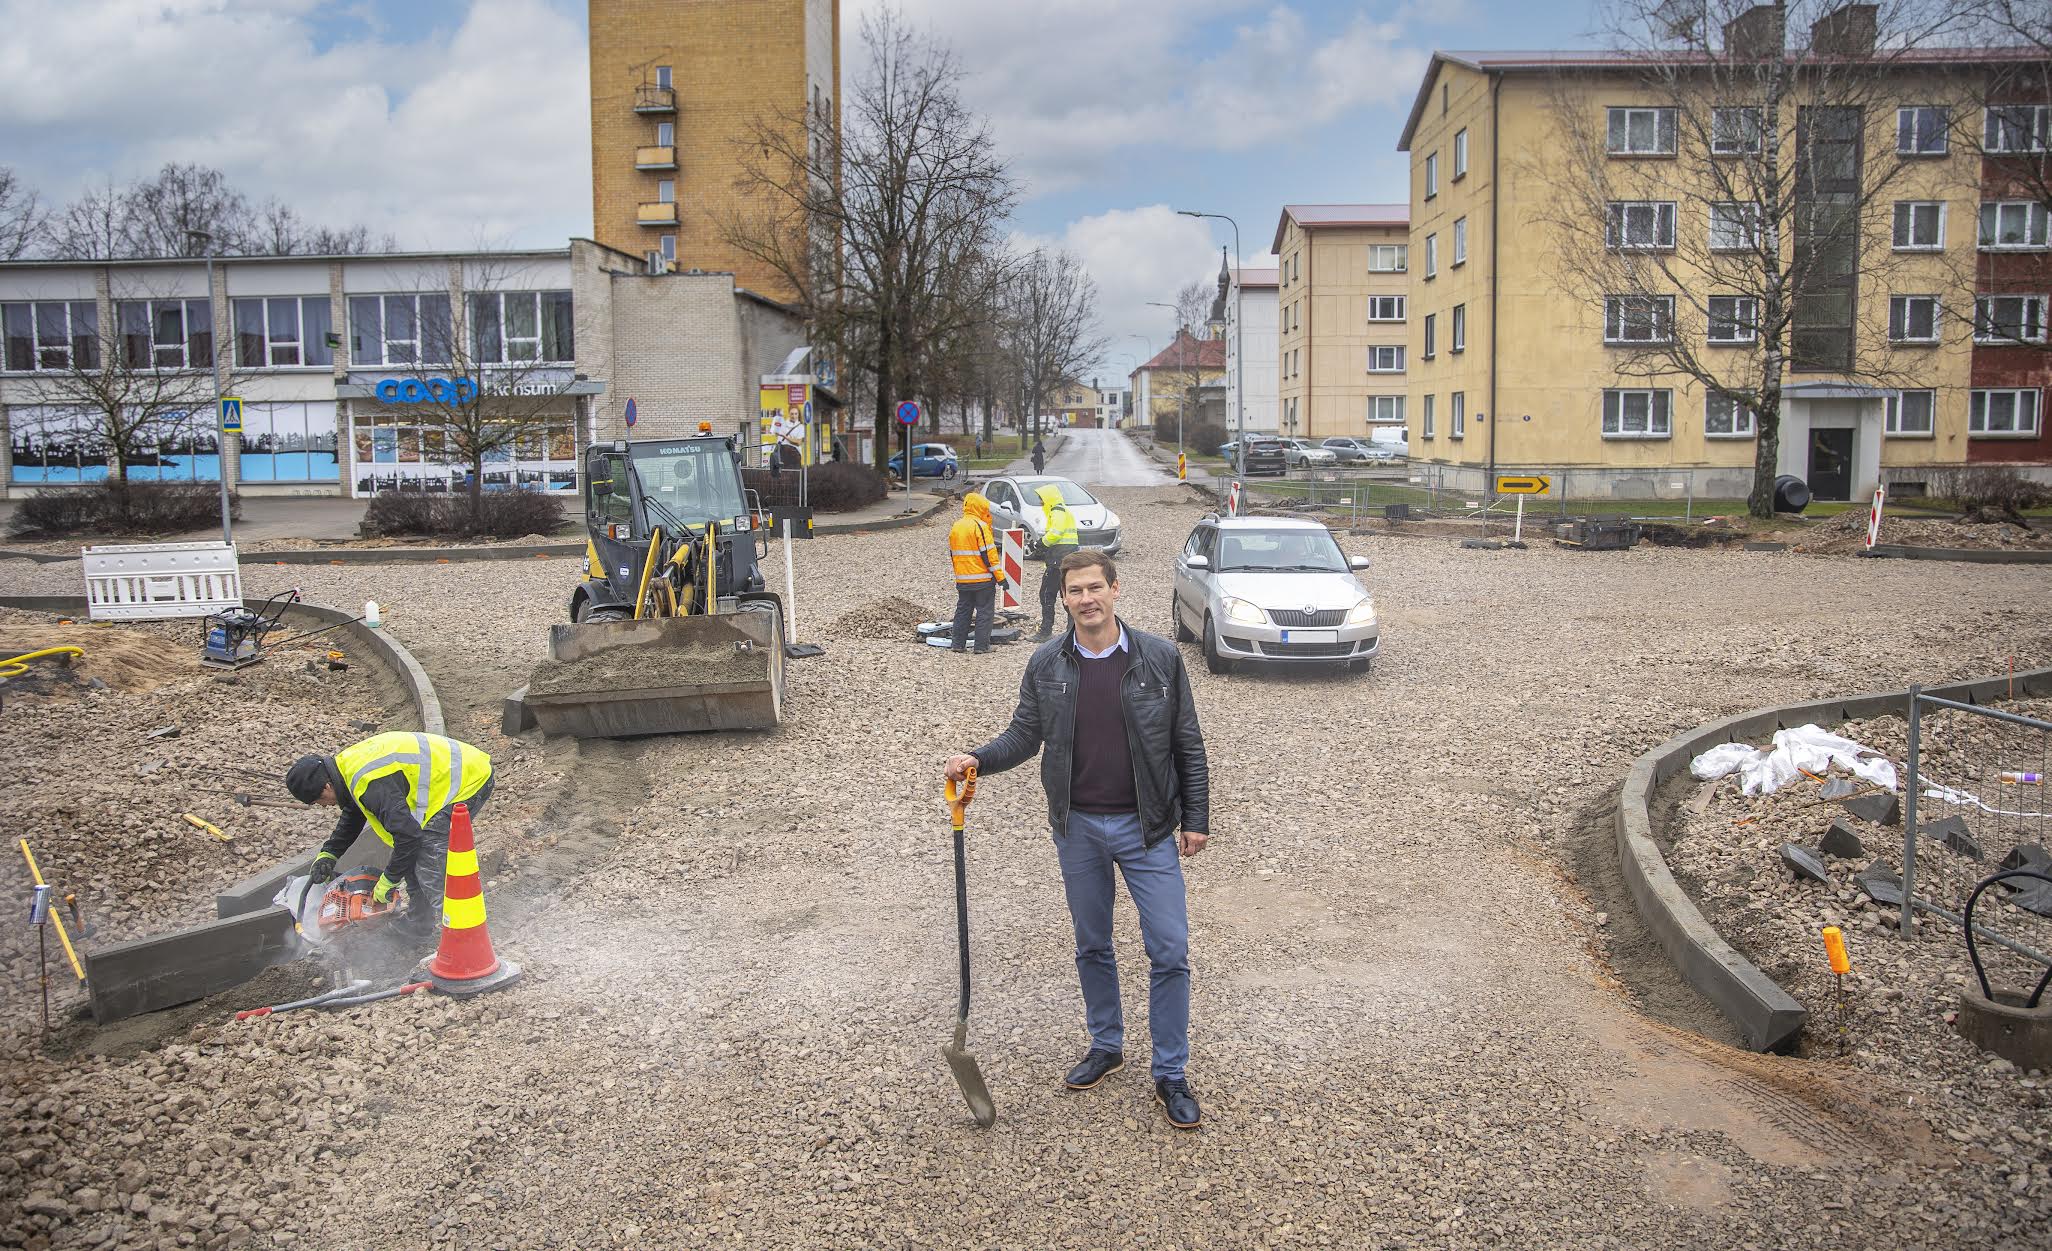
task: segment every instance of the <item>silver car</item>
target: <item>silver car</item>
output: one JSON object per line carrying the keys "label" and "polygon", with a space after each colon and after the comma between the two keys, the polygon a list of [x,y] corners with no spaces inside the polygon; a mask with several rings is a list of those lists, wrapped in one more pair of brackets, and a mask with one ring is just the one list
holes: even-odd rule
{"label": "silver car", "polygon": [[1076,522],[1080,546],[1101,548],[1114,555],[1121,550],[1121,521],[1114,512],[1080,485],[1066,478],[1024,475],[993,478],[979,489],[991,503],[993,525],[1000,529],[1021,528],[1027,531],[1026,544],[1029,553],[1037,550],[1047,522],[1038,491],[1045,486],[1058,490]]}
{"label": "silver car", "polygon": [[1222,518],[1212,514],[1198,523],[1176,561],[1172,597],[1172,623],[1178,642],[1201,641],[1208,670],[1226,674],[1237,660],[1338,663],[1360,672],[1370,668],[1379,648],[1379,624],[1372,599],[1355,574],[1369,565],[1366,557],[1346,557],[1324,525],[1308,520],[1268,518]]}
{"label": "silver car", "polygon": [[1287,464],[1293,467],[1329,467],[1337,464],[1337,455],[1333,450],[1305,438],[1288,438],[1283,440]]}

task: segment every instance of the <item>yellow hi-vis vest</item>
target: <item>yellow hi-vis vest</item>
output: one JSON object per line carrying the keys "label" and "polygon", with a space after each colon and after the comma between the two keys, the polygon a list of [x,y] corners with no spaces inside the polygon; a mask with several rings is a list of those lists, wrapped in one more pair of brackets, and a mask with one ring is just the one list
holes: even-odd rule
{"label": "yellow hi-vis vest", "polygon": [[489,756],[479,748],[453,739],[425,733],[389,732],[368,738],[335,754],[336,766],[369,826],[388,846],[394,844],[394,836],[361,801],[367,787],[379,779],[397,772],[405,778],[409,788],[408,802],[417,823],[424,826],[438,814],[475,795],[493,775]]}
{"label": "yellow hi-vis vest", "polygon": [[1079,535],[1074,515],[1062,500],[1057,488],[1043,487],[1039,494],[1046,520],[1045,532],[1041,540],[1044,547],[1073,546],[1079,545]]}

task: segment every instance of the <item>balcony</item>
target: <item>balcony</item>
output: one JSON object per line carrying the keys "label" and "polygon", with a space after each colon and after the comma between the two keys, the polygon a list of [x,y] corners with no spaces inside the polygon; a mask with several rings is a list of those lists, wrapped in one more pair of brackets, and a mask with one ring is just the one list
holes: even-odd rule
{"label": "balcony", "polygon": [[635,113],[656,115],[677,113],[676,93],[673,88],[643,84],[636,87],[633,108]]}
{"label": "balcony", "polygon": [[642,171],[663,171],[677,169],[676,152],[674,146],[647,146],[635,148],[635,169]]}
{"label": "balcony", "polygon": [[638,206],[637,221],[639,225],[649,227],[675,227],[679,222],[678,205],[674,202],[658,202],[654,203],[642,203]]}

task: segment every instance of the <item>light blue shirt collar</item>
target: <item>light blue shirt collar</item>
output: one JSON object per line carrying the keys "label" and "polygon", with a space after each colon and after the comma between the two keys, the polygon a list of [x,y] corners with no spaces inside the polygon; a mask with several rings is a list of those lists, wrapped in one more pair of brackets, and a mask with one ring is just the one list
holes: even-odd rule
{"label": "light blue shirt collar", "polygon": [[1077,652],[1084,658],[1098,660],[1107,658],[1119,651],[1127,648],[1128,642],[1126,631],[1121,624],[1118,640],[1113,645],[1100,652],[1093,652],[1082,645],[1079,639],[1075,644]]}

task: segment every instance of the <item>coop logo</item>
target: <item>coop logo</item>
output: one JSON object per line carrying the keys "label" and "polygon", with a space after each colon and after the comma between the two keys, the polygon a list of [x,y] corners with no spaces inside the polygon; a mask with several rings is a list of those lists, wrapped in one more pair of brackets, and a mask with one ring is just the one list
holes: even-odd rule
{"label": "coop logo", "polygon": [[398,379],[388,378],[376,382],[373,395],[381,402],[389,404],[400,403],[470,403],[478,397],[478,387],[475,381],[465,378]]}

